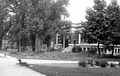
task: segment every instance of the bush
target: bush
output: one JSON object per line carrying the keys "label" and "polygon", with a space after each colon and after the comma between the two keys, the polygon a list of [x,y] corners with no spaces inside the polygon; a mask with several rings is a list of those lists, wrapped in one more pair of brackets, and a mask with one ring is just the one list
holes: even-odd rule
{"label": "bush", "polygon": [[86,67],[86,65],[87,65],[85,61],[80,61],[79,64],[79,66]]}
{"label": "bush", "polygon": [[94,61],[93,60],[89,60],[88,59],[87,64],[90,64],[92,67],[94,64],[93,65]]}
{"label": "bush", "polygon": [[115,67],[116,65],[112,63],[111,62],[110,67]]}
{"label": "bush", "polygon": [[63,51],[63,48],[61,47],[58,48],[54,50],[57,51],[61,51],[59,52]]}
{"label": "bush", "polygon": [[39,49],[38,48],[37,53],[44,53],[46,51],[43,49]]}
{"label": "bush", "polygon": [[109,66],[108,65],[107,61],[101,61],[100,63],[101,67],[105,68],[105,67]]}
{"label": "bush", "polygon": [[120,66],[120,61],[118,64],[119,68]]}
{"label": "bush", "polygon": [[16,51],[12,51],[11,54],[18,54],[18,52]]}
{"label": "bush", "polygon": [[102,65],[101,64],[100,61],[95,61],[95,65],[98,66]]}
{"label": "bush", "polygon": [[27,49],[28,51],[27,47],[21,47],[21,52],[25,52]]}
{"label": "bush", "polygon": [[91,54],[96,54],[97,50],[97,48],[91,48],[88,52]]}
{"label": "bush", "polygon": [[47,48],[48,53],[49,52],[52,52],[56,50],[52,47],[51,47]]}
{"label": "bush", "polygon": [[78,53],[82,51],[82,48],[79,46],[74,46],[72,49],[73,54],[74,53]]}

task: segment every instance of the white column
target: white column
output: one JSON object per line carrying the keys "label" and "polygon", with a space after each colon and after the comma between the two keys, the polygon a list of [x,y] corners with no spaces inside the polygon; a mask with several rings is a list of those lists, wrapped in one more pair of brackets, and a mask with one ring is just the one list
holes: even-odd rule
{"label": "white column", "polygon": [[81,44],[81,34],[79,34],[79,44]]}
{"label": "white column", "polygon": [[117,50],[117,56],[119,54],[118,51],[118,47]]}
{"label": "white column", "polygon": [[58,44],[58,38],[59,34],[57,34],[56,37],[56,44]]}

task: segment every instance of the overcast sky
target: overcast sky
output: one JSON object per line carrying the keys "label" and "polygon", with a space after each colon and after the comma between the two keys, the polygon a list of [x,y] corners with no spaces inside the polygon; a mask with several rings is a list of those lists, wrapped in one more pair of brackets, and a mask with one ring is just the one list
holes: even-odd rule
{"label": "overcast sky", "polygon": [[[69,20],[73,22],[74,23],[78,23],[82,21],[85,21],[85,17],[86,13],[85,11],[87,7],[92,7],[94,5],[93,1],[95,0],[70,0],[69,4],[70,2],[70,6],[68,6],[68,11],[70,14]],[[107,3],[108,4],[112,1],[110,0],[105,0]],[[120,0],[117,0],[119,4],[120,4]]]}

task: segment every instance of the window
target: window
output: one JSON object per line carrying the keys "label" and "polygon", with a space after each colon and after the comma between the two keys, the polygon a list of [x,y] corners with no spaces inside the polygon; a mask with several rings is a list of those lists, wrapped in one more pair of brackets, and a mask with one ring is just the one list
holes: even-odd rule
{"label": "window", "polygon": [[88,52],[90,49],[91,48],[87,48]]}
{"label": "window", "polygon": [[83,50],[86,51],[86,48],[84,46]]}
{"label": "window", "polygon": [[115,53],[117,53],[117,49],[115,49]]}
{"label": "window", "polygon": [[118,49],[118,53],[120,53],[120,49]]}

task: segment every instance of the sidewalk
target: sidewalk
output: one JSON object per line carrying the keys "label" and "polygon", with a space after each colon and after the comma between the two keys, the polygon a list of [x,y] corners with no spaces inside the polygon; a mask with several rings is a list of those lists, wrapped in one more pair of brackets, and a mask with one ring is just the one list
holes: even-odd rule
{"label": "sidewalk", "polygon": [[[44,75],[35,71],[32,70],[25,67],[22,67],[15,64],[18,63],[18,59],[10,56],[6,56],[5,58],[4,54],[1,54],[0,52],[0,76],[47,76],[45,75]],[[78,64],[79,61],[69,61],[55,60],[45,60],[31,59],[22,59],[23,62],[28,62],[26,63],[31,64],[46,65],[50,65],[48,64],[52,65],[56,65],[62,66],[60,65],[63,64],[65,65],[62,65],[63,66],[65,66],[66,62],[68,66],[71,66],[71,64]]]}
{"label": "sidewalk", "polygon": [[[59,60],[44,60],[32,59],[20,59],[24,62],[27,62],[29,64],[50,64],[54,63],[52,64],[57,63],[71,63],[69,64],[73,63],[76,64],[80,61],[71,61]],[[17,62],[18,60],[19,59],[9,56],[7,56],[7,58],[12,58],[16,59]],[[4,54],[0,54],[0,56],[4,57]]]}
{"label": "sidewalk", "polygon": [[23,67],[16,65],[18,59],[8,56],[6,57],[5,58],[3,54],[0,54],[0,76],[46,76],[46,75],[39,73],[28,68],[24,67]]}

